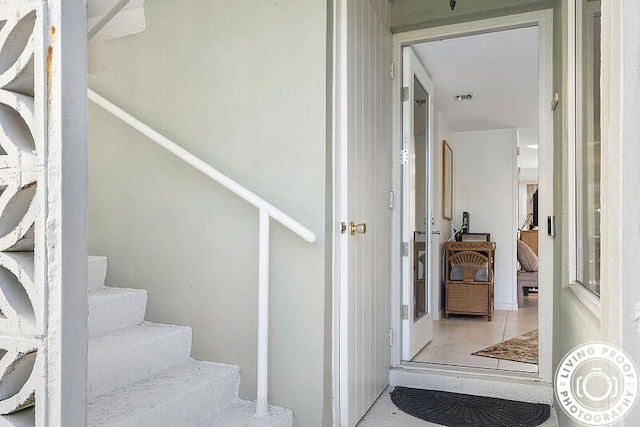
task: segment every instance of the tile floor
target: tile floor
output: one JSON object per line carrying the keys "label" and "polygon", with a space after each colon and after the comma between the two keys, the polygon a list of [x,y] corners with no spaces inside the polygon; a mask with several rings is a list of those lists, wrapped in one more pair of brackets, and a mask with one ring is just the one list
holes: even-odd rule
{"label": "tile floor", "polygon": [[462,366],[513,370],[537,373],[537,365],[471,355],[474,352],[523,334],[537,328],[538,302],[537,294],[533,293],[524,298],[524,306],[516,311],[495,310],[490,323],[485,316],[464,316],[452,315],[447,319],[443,319],[434,323],[434,339],[418,353],[412,361]]}

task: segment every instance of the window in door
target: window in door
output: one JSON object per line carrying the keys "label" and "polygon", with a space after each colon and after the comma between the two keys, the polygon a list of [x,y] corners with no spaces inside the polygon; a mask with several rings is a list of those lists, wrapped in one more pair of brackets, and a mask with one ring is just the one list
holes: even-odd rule
{"label": "window in door", "polygon": [[576,67],[576,178],[576,280],[596,295],[600,296],[601,226],[601,171],[600,88],[600,1],[577,0],[576,51],[577,56]]}

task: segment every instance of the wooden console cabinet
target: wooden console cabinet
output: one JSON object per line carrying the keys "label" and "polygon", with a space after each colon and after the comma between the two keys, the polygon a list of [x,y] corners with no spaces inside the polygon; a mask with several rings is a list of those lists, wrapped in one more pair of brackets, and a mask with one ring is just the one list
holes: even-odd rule
{"label": "wooden console cabinet", "polygon": [[[491,321],[493,309],[494,285],[494,264],[495,242],[446,242],[445,247],[445,315],[446,319],[451,314],[484,315],[488,316],[488,321]],[[485,264],[477,268],[471,267],[471,274],[467,274],[468,277],[451,279],[452,264],[450,260],[455,254],[462,252],[475,252],[487,258]],[[476,269],[483,269],[482,274],[476,274]],[[486,267],[486,275],[483,273]]]}

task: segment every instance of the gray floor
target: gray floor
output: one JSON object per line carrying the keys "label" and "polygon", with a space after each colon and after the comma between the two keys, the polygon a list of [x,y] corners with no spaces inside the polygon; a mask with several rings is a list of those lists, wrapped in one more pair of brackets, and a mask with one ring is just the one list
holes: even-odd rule
{"label": "gray floor", "polygon": [[[430,423],[414,417],[405,413],[396,407],[392,402],[389,394],[393,388],[388,388],[380,397],[357,426],[362,427],[418,427],[441,426],[438,424]],[[558,420],[555,412],[552,408],[550,419],[541,425],[541,427],[558,427]]]}

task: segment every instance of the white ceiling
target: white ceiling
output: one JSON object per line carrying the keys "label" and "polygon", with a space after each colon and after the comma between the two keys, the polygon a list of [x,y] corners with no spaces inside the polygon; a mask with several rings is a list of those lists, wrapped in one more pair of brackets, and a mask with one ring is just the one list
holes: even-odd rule
{"label": "white ceiling", "polygon": [[[539,151],[529,146],[537,144],[538,108],[538,34],[537,27],[524,28],[430,42],[414,46],[416,54],[434,83],[434,106],[436,111],[441,113],[449,131],[456,132],[492,129],[513,128],[518,129],[520,152],[517,165],[524,169],[537,169]],[[475,96],[472,101],[455,101],[453,96],[471,93]]]}
{"label": "white ceiling", "polygon": [[[509,128],[537,128],[538,84],[538,59],[537,46],[538,34],[537,27],[531,27],[430,42],[414,46],[415,52],[433,81],[435,110],[442,113],[450,131],[464,131]],[[474,93],[473,101],[454,101],[454,95]]]}

